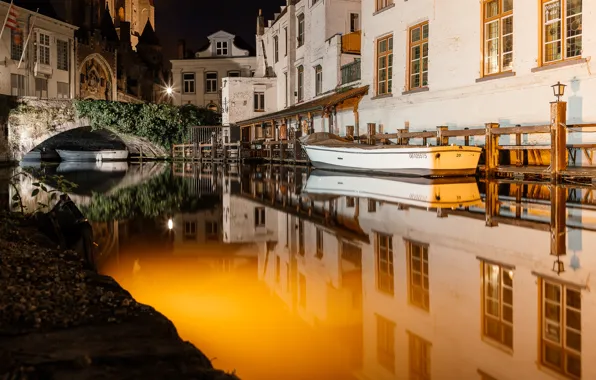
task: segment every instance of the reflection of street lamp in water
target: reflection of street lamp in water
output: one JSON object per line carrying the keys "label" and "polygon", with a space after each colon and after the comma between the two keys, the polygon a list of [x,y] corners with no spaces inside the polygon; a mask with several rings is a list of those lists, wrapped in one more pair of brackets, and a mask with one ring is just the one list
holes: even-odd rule
{"label": "reflection of street lamp in water", "polygon": [[173,221],[170,217],[170,219],[168,219],[167,224],[168,230],[171,230],[169,231],[173,230]]}

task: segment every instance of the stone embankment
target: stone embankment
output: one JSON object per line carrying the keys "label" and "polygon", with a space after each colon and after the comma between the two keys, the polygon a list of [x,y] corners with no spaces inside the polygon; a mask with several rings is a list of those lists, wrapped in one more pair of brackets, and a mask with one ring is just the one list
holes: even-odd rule
{"label": "stone embankment", "polygon": [[208,358],[191,344],[182,340],[171,322],[152,308],[138,303],[111,278],[86,270],[82,258],[74,252],[56,250],[52,242],[30,225],[25,218],[0,212],[0,379],[185,379],[230,380],[239,378],[213,368]]}

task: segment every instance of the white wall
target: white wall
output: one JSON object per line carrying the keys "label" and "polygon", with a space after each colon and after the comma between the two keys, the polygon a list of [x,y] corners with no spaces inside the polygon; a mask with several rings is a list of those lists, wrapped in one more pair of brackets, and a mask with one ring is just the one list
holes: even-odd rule
{"label": "white wall", "polygon": [[266,208],[265,227],[255,227],[255,209],[262,206],[257,203],[249,201],[234,195],[224,194],[223,198],[224,220],[223,226],[224,238],[224,243],[258,242],[273,241],[277,241],[278,236],[278,212],[270,208]]}
{"label": "white wall", "polygon": [[[372,85],[369,94],[361,103],[361,123],[379,123],[385,125],[385,131],[392,132],[409,122],[411,131],[428,129],[447,124],[450,128],[481,127],[488,122],[498,122],[504,125],[528,125],[543,124],[549,120],[549,102],[554,100],[550,86],[558,81],[567,84],[568,123],[594,122],[596,118],[596,109],[587,106],[596,92],[596,82],[591,72],[589,58],[596,53],[596,2],[583,2],[583,57],[588,58],[588,62],[536,72],[530,71],[538,65],[538,32],[539,16],[536,1],[516,1],[514,7],[514,68],[515,76],[476,82],[481,76],[481,41],[480,2],[471,3],[461,0],[442,2],[427,0],[411,2],[395,2],[395,7],[374,15],[375,0],[362,0],[363,37],[362,42],[362,73],[363,83]],[[406,73],[407,31],[409,27],[425,20],[429,20],[429,91],[404,95]],[[394,37],[393,86],[393,96],[374,100],[375,38],[392,32]]]}
{"label": "white wall", "polygon": [[[225,126],[237,123],[239,121],[246,120],[267,113],[276,111],[278,107],[277,102],[278,100],[277,95],[276,82],[275,78],[224,78],[222,89],[222,101],[225,106],[227,103],[227,110],[224,106],[222,113],[222,124]],[[265,108],[264,112],[254,110],[254,92],[265,92]]]}

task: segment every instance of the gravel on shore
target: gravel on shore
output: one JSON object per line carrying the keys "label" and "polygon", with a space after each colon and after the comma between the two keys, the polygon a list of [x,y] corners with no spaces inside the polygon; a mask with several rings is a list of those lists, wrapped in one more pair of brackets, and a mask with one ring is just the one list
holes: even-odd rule
{"label": "gravel on shore", "polygon": [[214,369],[207,357],[191,344],[182,340],[171,322],[152,308],[138,303],[111,278],[84,269],[82,258],[74,251],[60,251],[25,218],[16,215],[0,212],[0,380],[9,379],[182,379],[227,380],[239,379],[234,375]]}

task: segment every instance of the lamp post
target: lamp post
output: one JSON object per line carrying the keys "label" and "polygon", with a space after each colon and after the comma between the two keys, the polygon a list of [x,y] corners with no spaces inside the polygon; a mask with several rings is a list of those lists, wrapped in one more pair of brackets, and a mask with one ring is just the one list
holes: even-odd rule
{"label": "lamp post", "polygon": [[557,98],[557,102],[560,102],[560,98],[564,95],[566,85],[559,82],[558,80],[557,84],[552,85],[551,87],[553,90],[554,96]]}
{"label": "lamp post", "polygon": [[567,105],[566,101],[561,101],[561,98],[564,94],[566,85],[559,82],[551,86],[554,95],[558,100],[551,102],[550,107],[551,112],[550,116],[551,150],[551,163],[550,167],[551,181],[555,183],[559,181],[561,172],[567,169],[567,155],[566,138],[567,133],[566,129]]}

